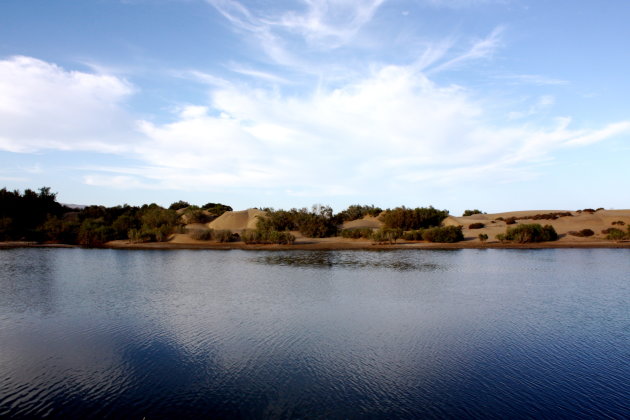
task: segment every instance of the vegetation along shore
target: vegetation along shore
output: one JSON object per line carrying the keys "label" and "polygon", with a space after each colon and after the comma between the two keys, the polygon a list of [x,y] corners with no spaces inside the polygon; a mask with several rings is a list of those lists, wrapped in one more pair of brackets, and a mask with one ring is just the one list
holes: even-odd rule
{"label": "vegetation along shore", "polygon": [[211,202],[198,206],[182,201],[173,203],[167,208],[154,204],[139,206],[70,206],[59,203],[49,187],[35,191],[28,189],[23,192],[0,189],[0,247],[37,246],[72,246],[135,249],[308,249],[316,250],[339,249],[409,249],[418,248],[441,249],[472,248],[564,248],[587,247],[630,248],[630,210],[583,209],[577,210],[535,210],[488,214],[478,210],[466,210],[462,216],[451,215],[448,211],[429,207],[381,209],[372,205],[353,205],[336,214],[329,206],[316,205],[309,209],[278,210],[267,208],[235,211],[228,205]]}

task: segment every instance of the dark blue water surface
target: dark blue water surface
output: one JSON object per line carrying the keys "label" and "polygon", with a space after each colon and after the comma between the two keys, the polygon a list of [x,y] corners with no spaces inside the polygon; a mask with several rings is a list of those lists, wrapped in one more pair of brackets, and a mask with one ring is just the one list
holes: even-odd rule
{"label": "dark blue water surface", "polygon": [[0,251],[0,418],[127,418],[132,419],[197,418],[630,418],[630,250],[513,250],[277,252],[250,251],[137,251],[62,249],[18,249]]}

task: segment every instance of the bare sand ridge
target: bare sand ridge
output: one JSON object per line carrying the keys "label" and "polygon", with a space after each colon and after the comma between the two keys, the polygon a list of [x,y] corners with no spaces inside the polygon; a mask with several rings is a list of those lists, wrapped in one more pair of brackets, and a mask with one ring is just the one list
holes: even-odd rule
{"label": "bare sand ridge", "polygon": [[266,213],[263,211],[256,209],[247,209],[249,210],[237,211],[230,211],[226,212],[216,219],[206,225],[208,227],[217,230],[230,230],[235,233],[240,233],[246,229],[256,229],[259,217],[265,217]]}
{"label": "bare sand ridge", "polygon": [[384,224],[377,217],[371,216],[366,216],[361,219],[354,220],[343,223],[342,228],[347,229],[368,228],[377,229],[381,228]]}
{"label": "bare sand ridge", "polygon": [[[606,228],[616,227],[625,231],[630,223],[630,210],[600,210],[592,213],[563,210],[534,210],[530,211],[519,211],[490,214],[478,214],[470,216],[460,217],[449,216],[442,224],[447,225],[462,225],[465,238],[471,240],[478,240],[478,235],[483,233],[488,235],[490,242],[494,240],[496,235],[505,232],[508,226],[505,221],[496,220],[500,218],[507,219],[513,217],[517,218],[516,224],[523,224],[536,223],[553,226],[560,237],[559,243],[579,243],[605,240],[605,235],[600,232]],[[569,213],[573,216],[565,216],[552,220],[541,219],[536,221],[533,216],[554,213],[565,213]],[[590,237],[579,237],[568,234],[584,229],[590,229],[596,234]],[[486,227],[479,229],[468,229],[472,223],[483,223]],[[624,225],[612,225],[612,223],[622,221]]]}
{"label": "bare sand ridge", "polygon": [[[630,248],[630,241],[616,241],[606,240],[602,230],[613,227],[626,231],[630,221],[630,210],[600,210],[592,213],[562,210],[531,210],[489,214],[478,214],[464,217],[450,216],[444,220],[443,225],[462,226],[465,241],[451,244],[399,241],[394,245],[377,245],[366,239],[348,239],[340,237],[324,238],[306,238],[298,232],[292,232],[296,238],[295,245],[247,245],[242,242],[222,243],[194,240],[187,234],[175,234],[169,242],[159,243],[131,244],[127,241],[112,241],[108,246],[120,248],[187,248],[220,249],[315,249],[319,250],[334,249],[398,249],[431,248],[447,249],[470,248],[569,248],[573,247],[594,248],[604,247],[609,248]],[[559,241],[531,244],[501,243],[495,239],[496,234],[505,233],[507,227],[531,223],[547,224],[552,225],[560,237]],[[240,233],[245,229],[255,229],[259,217],[264,217],[265,212],[255,209],[228,212],[206,225],[201,224],[187,225],[189,229],[211,228],[217,230],[229,230],[235,233]],[[382,222],[375,217],[369,216],[360,219],[342,224],[343,229],[360,228],[369,228],[376,229],[382,227]],[[534,216],[544,214],[567,212],[572,215],[551,220],[543,219],[535,220]],[[590,228],[596,234],[590,237],[577,237],[568,233]],[[477,239],[480,233],[488,234],[488,241],[484,244]],[[515,224],[509,225],[499,218],[508,219],[513,217],[518,218]],[[469,229],[472,223],[481,223],[485,226],[480,229]],[[612,225],[620,221],[625,224]]]}

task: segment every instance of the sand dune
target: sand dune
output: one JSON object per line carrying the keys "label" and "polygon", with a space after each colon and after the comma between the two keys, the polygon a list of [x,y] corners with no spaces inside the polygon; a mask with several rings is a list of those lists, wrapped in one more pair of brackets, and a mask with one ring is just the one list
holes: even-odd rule
{"label": "sand dune", "polygon": [[247,209],[249,210],[237,211],[230,211],[226,212],[216,219],[206,225],[208,227],[217,230],[231,230],[232,232],[239,233],[243,230],[248,229],[256,229],[256,227],[259,217],[264,217],[266,213],[263,211],[256,209]]}
{"label": "sand dune", "polygon": [[343,223],[342,228],[345,229],[370,228],[380,228],[384,225],[377,217],[371,216],[365,216],[364,218],[350,221]]}
{"label": "sand dune", "polygon": [[[463,234],[468,239],[476,239],[481,232],[489,236],[491,242],[497,234],[505,232],[508,225],[504,222],[496,219],[501,218],[506,219],[512,217],[519,218],[515,224],[535,223],[552,225],[560,237],[560,241],[567,242],[580,242],[598,240],[605,238],[601,231],[608,228],[615,227],[625,231],[630,223],[630,210],[600,210],[592,213],[563,210],[533,210],[529,211],[519,211],[489,214],[479,214],[463,217],[449,216],[442,224],[447,225],[458,225],[463,226]],[[533,220],[534,215],[561,212],[570,212],[572,216],[560,217],[554,220]],[[572,231],[579,231],[583,229],[591,229],[596,233],[591,237],[577,237],[568,234]],[[481,229],[468,229],[469,225],[474,223],[482,223],[486,226]],[[622,221],[625,225],[612,225],[612,223]]]}

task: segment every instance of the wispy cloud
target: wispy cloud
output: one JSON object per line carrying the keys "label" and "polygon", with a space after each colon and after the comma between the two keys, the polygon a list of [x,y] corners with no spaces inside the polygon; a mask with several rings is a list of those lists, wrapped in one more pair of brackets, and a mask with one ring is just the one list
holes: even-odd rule
{"label": "wispy cloud", "polygon": [[430,69],[429,72],[434,73],[451,69],[458,67],[469,61],[490,58],[501,45],[501,36],[505,29],[505,26],[498,26],[485,38],[474,41],[470,47],[464,52]]}
{"label": "wispy cloud", "polygon": [[206,0],[238,30],[246,33],[249,38],[254,38],[270,58],[275,62],[282,65],[299,66],[303,65],[287,45],[297,42],[312,48],[326,50],[338,48],[350,42],[361,29],[365,25],[371,21],[375,13],[386,0],[328,0],[318,1],[310,0],[302,2],[304,8],[275,12],[271,9],[254,9],[232,0]]}
{"label": "wispy cloud", "polygon": [[501,75],[496,77],[499,79],[506,80],[515,84],[525,84],[541,86],[554,85],[566,85],[570,83],[565,80],[554,78],[549,77],[541,75],[529,74],[517,74],[515,75]]}

